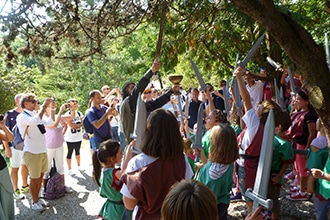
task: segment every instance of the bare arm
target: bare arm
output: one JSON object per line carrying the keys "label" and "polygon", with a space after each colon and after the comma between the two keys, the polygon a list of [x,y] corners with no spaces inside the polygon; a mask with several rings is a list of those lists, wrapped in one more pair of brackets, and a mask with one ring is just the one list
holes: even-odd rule
{"label": "bare arm", "polygon": [[319,169],[311,169],[311,174],[314,178],[318,179],[320,178],[324,179],[328,181],[330,181],[330,174],[326,173]]}
{"label": "bare arm", "polygon": [[123,196],[123,200],[125,207],[129,210],[133,210],[136,205],[138,204],[138,200],[136,199],[126,198],[128,197]]}
{"label": "bare arm", "polygon": [[306,149],[309,149],[310,145],[312,141],[316,136],[316,124],[315,122],[311,122],[309,123],[308,124],[308,129],[309,133],[307,142],[306,147]]}
{"label": "bare arm", "polygon": [[246,112],[251,109],[252,109],[252,104],[250,95],[246,88],[245,83],[244,85],[244,80],[243,78],[244,72],[243,68],[239,67],[235,70],[235,72],[236,78],[238,83],[240,94],[242,98],[244,104],[245,112]]}
{"label": "bare arm", "polygon": [[115,174],[118,179],[122,178],[121,177],[125,172],[129,161],[132,157],[132,152],[131,148],[135,146],[136,145],[136,141],[134,138],[134,140],[130,142],[130,143],[126,149],[125,156],[123,161],[121,165],[121,170],[117,172],[115,173],[117,174]]}
{"label": "bare arm", "polygon": [[1,120],[3,121],[0,121],[0,139],[7,142],[11,142],[14,138],[13,134],[5,124],[5,120]]}

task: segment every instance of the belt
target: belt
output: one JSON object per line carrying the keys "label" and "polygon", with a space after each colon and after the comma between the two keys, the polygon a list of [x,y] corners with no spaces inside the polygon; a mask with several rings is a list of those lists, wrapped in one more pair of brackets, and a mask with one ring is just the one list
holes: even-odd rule
{"label": "belt", "polygon": [[258,156],[254,156],[242,154],[239,154],[240,158],[243,159],[256,159],[260,157]]}
{"label": "belt", "polygon": [[120,201],[113,201],[108,199],[109,202],[114,204],[123,205],[124,204],[122,200]]}

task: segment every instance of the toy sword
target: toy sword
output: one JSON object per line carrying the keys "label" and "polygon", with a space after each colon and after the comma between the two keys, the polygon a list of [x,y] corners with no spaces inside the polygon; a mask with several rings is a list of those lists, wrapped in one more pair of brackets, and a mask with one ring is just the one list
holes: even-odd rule
{"label": "toy sword", "polygon": [[288,65],[288,73],[290,84],[291,91],[291,95],[295,95],[296,93],[295,85],[294,83],[294,79],[290,68]]}
{"label": "toy sword", "polygon": [[260,204],[268,209],[271,209],[273,205],[273,201],[271,199],[267,199],[268,186],[269,180],[270,182],[271,167],[274,139],[274,132],[275,128],[274,115],[272,108],[268,115],[264,130],[262,143],[257,172],[253,190],[250,188],[246,190],[246,195],[253,200],[253,208],[252,213],[257,209]]}
{"label": "toy sword", "polygon": [[[240,93],[236,77],[234,76],[233,75],[232,84],[235,96],[235,104],[237,108],[238,112],[237,110],[237,114],[240,118],[242,116],[241,109],[241,108],[243,105],[241,100]],[[234,71],[236,70],[238,62],[239,56],[239,54],[237,54],[236,57],[235,65],[234,67]]]}
{"label": "toy sword", "polygon": [[202,143],[203,127],[204,126],[203,121],[203,114],[204,110],[203,105],[204,103],[202,102],[199,107],[198,109],[197,122],[197,130],[196,134],[195,143],[192,143],[190,148],[197,149],[197,153],[195,160],[197,162],[199,159],[199,151],[198,149],[203,149]]}
{"label": "toy sword", "polygon": [[283,111],[284,107],[284,102],[282,98],[281,97],[280,91],[277,85],[277,82],[275,77],[274,79],[274,86],[275,92],[276,102],[282,109]]}
{"label": "toy sword", "polygon": [[160,54],[162,43],[163,32],[164,28],[166,12],[166,0],[163,0],[162,3],[162,8],[160,22],[160,26],[158,36],[158,41],[157,41],[155,57],[159,62],[160,58]]}
{"label": "toy sword", "polygon": [[258,39],[250,50],[247,55],[244,59],[243,61],[239,62],[239,64],[244,70],[246,66],[249,61],[255,53],[258,47],[259,47],[265,36],[265,33],[263,33]]}
{"label": "toy sword", "polygon": [[192,59],[190,61],[193,69],[195,73],[199,83],[202,90],[206,91],[207,87],[202,77],[200,72],[199,72],[198,68]]}
{"label": "toy sword", "polygon": [[132,149],[133,152],[137,154],[141,153],[141,150],[140,145],[146,129],[147,110],[144,102],[141,98],[141,94],[140,92],[137,101],[137,105],[135,117],[134,128],[133,135],[132,133],[131,138],[136,139],[136,146],[133,148]]}
{"label": "toy sword", "polygon": [[229,85],[228,85],[229,83],[227,78],[227,82],[225,88],[223,88],[224,101],[225,109],[227,116],[231,115],[230,114],[230,105],[228,99],[229,101]]}
{"label": "toy sword", "polygon": [[325,35],[325,49],[327,60],[328,67],[330,70],[330,54],[329,50],[328,37],[326,32]]}
{"label": "toy sword", "polygon": [[281,65],[277,63],[272,59],[269,57],[266,58],[266,59],[269,64],[274,67],[277,72],[281,67]]}

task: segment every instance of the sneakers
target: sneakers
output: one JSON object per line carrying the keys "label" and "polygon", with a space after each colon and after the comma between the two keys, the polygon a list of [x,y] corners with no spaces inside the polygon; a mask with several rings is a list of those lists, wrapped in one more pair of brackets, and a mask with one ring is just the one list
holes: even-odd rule
{"label": "sneakers", "polygon": [[81,171],[83,171],[83,168],[80,166],[78,166],[78,170]]}
{"label": "sneakers", "polygon": [[241,192],[236,192],[235,194],[230,196],[230,200],[233,201],[238,201],[242,200],[242,196]]}
{"label": "sneakers", "polygon": [[296,177],[292,183],[290,183],[291,188],[292,187],[299,185],[298,184],[298,180]]}
{"label": "sneakers", "polygon": [[289,194],[295,193],[299,191],[301,189],[297,186],[293,186],[295,187],[290,187],[290,189],[286,189],[285,192]]}
{"label": "sneakers", "polygon": [[25,186],[22,186],[21,191],[24,195],[25,194],[29,192],[29,185]]}
{"label": "sneakers", "polygon": [[44,207],[49,207],[50,206],[49,203],[45,200],[41,198],[40,197],[38,203],[39,203]]}
{"label": "sneakers", "polygon": [[70,169],[69,171],[68,169],[68,174],[71,176],[75,175],[72,169]]}
{"label": "sneakers", "polygon": [[45,208],[39,201],[37,203],[33,203],[31,207],[33,211],[34,210],[37,211],[42,212],[46,209]]}
{"label": "sneakers", "polygon": [[20,190],[18,189],[16,189],[13,195],[14,199],[18,200],[22,200],[25,199],[25,195],[22,195]]}
{"label": "sneakers", "polygon": [[286,198],[293,201],[301,201],[308,200],[308,195],[307,193],[303,193],[299,191],[290,195],[287,195]]}
{"label": "sneakers", "polygon": [[285,175],[284,176],[285,179],[293,179],[295,177],[296,173],[293,169],[291,172]]}
{"label": "sneakers", "polygon": [[73,189],[71,187],[65,186],[66,193],[71,194],[69,193],[73,193]]}

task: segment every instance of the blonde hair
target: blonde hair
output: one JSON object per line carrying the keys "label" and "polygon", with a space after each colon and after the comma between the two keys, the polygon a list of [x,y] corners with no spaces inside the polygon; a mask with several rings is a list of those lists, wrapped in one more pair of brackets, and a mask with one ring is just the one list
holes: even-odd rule
{"label": "blonde hair", "polygon": [[222,164],[229,164],[235,161],[238,157],[237,141],[236,134],[233,128],[226,124],[222,124],[221,122],[221,124],[214,126],[211,131],[210,138],[210,154],[209,159],[210,161]]}

